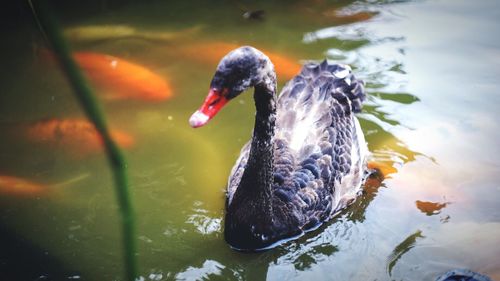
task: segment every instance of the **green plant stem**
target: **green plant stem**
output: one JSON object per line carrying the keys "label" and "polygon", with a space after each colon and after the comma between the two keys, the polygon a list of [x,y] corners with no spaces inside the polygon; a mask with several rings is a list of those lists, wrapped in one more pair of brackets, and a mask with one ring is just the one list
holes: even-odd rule
{"label": "green plant stem", "polygon": [[120,210],[122,229],[124,253],[125,257],[126,279],[130,281],[135,280],[138,276],[138,270],[136,258],[135,223],[132,201],[129,192],[126,161],[121,151],[111,137],[101,110],[96,99],[78,67],[71,55],[69,48],[61,33],[60,29],[45,0],[39,0],[36,5],[38,14],[38,18],[45,34],[51,45],[55,56],[59,62],[77,97],[88,118],[94,125],[96,129],[103,139],[105,150],[113,172],[117,197]]}

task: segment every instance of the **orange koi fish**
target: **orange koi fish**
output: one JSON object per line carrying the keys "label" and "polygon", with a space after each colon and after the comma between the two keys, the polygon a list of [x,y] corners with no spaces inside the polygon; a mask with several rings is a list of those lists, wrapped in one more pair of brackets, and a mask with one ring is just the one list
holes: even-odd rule
{"label": "orange koi fish", "polygon": [[[229,52],[241,46],[231,43],[221,42],[202,42],[196,44],[186,45],[175,50],[182,56],[199,61],[203,63],[216,65],[219,61],[221,57],[225,56]],[[274,65],[277,73],[278,79],[288,80],[299,73],[302,67],[296,60],[277,53],[268,51],[264,49],[258,48],[268,56]]]}
{"label": "orange koi fish", "polygon": [[40,194],[46,191],[49,188],[45,185],[36,183],[20,178],[11,176],[0,175],[0,194],[16,195],[21,196],[27,196]]}
{"label": "orange koi fish", "polygon": [[22,178],[12,176],[4,175],[0,175],[0,194],[19,196],[37,196],[44,195],[47,191],[57,189],[55,188],[64,187],[87,178],[90,174],[83,174],[76,177],[61,183],[53,185],[48,185],[36,183]]}
{"label": "orange koi fish", "polygon": [[447,203],[440,203],[424,201],[417,200],[416,203],[415,201],[417,207],[420,211],[424,213],[428,216],[439,214],[441,209],[446,207],[447,205]]}
{"label": "orange koi fish", "polygon": [[[60,146],[64,149],[68,149],[82,153],[96,152],[102,149],[102,140],[92,123],[81,119],[50,119],[48,120],[40,121],[32,124],[26,128],[24,132],[26,137],[31,141],[41,143]],[[135,142],[134,138],[127,133],[117,130],[111,130],[111,136],[121,148],[129,148],[133,146]]]}
{"label": "orange koi fish", "polygon": [[377,12],[363,11],[362,11],[355,13],[347,14],[339,12],[339,10],[335,9],[331,10],[323,11],[322,15],[326,18],[335,23],[340,24],[344,24],[355,23],[369,20],[371,19],[378,14]]}
{"label": "orange koi fish", "polygon": [[103,90],[109,99],[136,99],[152,101],[162,101],[172,96],[172,91],[168,82],[164,79],[150,70],[142,66],[116,57],[103,54],[88,52],[77,52],[73,54],[76,61],[90,80],[99,90]]}
{"label": "orange koi fish", "polygon": [[367,167],[369,170],[373,170],[380,176],[384,179],[389,177],[388,176],[391,174],[397,173],[398,170],[393,166],[393,163],[378,161],[370,161],[367,163]]}
{"label": "orange koi fish", "polygon": [[325,25],[326,24],[342,25],[360,22],[369,20],[378,14],[378,12],[372,11],[353,11],[345,8],[345,6],[337,2],[336,3],[321,1],[321,4],[314,0],[315,4],[310,1],[297,1],[295,4],[291,5],[292,12],[301,14],[302,17],[306,18],[308,22],[312,22]]}

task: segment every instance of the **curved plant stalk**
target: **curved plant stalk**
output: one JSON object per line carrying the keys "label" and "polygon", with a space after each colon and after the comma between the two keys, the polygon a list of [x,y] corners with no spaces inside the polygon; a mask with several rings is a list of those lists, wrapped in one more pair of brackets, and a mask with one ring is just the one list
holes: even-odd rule
{"label": "curved plant stalk", "polygon": [[45,0],[41,0],[36,3],[35,16],[41,27],[42,31],[52,47],[54,55],[60,64],[76,96],[88,118],[94,125],[103,140],[106,152],[114,177],[117,197],[120,210],[123,238],[123,244],[126,273],[126,279],[130,281],[134,280],[138,275],[138,270],[136,258],[135,223],[133,208],[129,191],[127,174],[126,170],[127,166],[124,156],[114,141],[113,141],[107,128],[106,122],[98,103],[75,62],[72,57],[58,25]]}

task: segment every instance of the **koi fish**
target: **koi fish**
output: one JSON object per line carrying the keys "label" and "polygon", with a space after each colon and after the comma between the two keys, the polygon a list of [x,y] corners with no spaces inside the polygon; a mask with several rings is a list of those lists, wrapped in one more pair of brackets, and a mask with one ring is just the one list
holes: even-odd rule
{"label": "koi fish", "polygon": [[[40,143],[59,146],[64,149],[68,149],[72,151],[76,151],[80,154],[84,154],[99,151],[103,146],[101,137],[91,122],[80,119],[48,119],[50,120],[39,121],[30,125],[24,129],[23,133],[30,141]],[[111,136],[121,148],[129,148],[133,146],[135,142],[134,138],[126,132],[115,130],[111,130]]]}
{"label": "koi fish", "polygon": [[310,3],[310,1],[297,1],[297,3],[291,6],[294,13],[299,13],[309,21],[322,24],[338,25],[342,25],[360,22],[369,20],[380,13],[373,11],[353,11],[349,9],[345,9],[344,5],[340,4],[340,5],[329,2],[315,3]]}
{"label": "koi fish", "polygon": [[382,177],[382,179],[389,178],[387,177],[391,174],[397,173],[398,170],[392,165],[394,164],[389,162],[375,161],[369,161],[367,164],[367,168],[376,172],[378,176]]}
{"label": "koi fish", "polygon": [[266,14],[264,10],[252,10],[250,11],[245,11],[242,16],[243,16],[244,19],[249,20],[263,20]]}
{"label": "koi fish", "polygon": [[84,174],[74,178],[58,184],[54,185],[48,185],[36,183],[22,178],[12,176],[4,175],[0,175],[0,194],[12,195],[19,196],[37,196],[45,194],[49,190],[68,185],[79,181],[88,177],[90,174]]}
{"label": "koi fish", "polygon": [[[199,61],[203,63],[216,65],[219,61],[221,57],[225,56],[229,52],[241,46],[232,43],[220,42],[202,42],[197,44],[186,45],[179,48],[175,51],[182,56],[191,59]],[[258,48],[261,50],[269,57],[273,64],[277,73],[278,79],[288,80],[298,74],[301,70],[301,66],[296,60],[277,53],[268,51],[264,49]]]}
{"label": "koi fish", "polygon": [[83,70],[91,82],[106,94],[108,99],[138,99],[152,101],[161,101],[172,97],[172,91],[168,82],[164,79],[150,70],[140,65],[112,56],[97,53],[87,52],[77,52],[73,54],[76,61]]}
{"label": "koi fish", "polygon": [[0,194],[18,195],[23,196],[28,196],[45,192],[48,188],[48,186],[41,184],[35,183],[21,178],[10,176],[0,175]]}
{"label": "koi fish", "polygon": [[424,201],[417,200],[415,203],[417,208],[428,216],[439,214],[441,209],[445,208],[447,205],[447,203],[439,203]]}
{"label": "koi fish", "polygon": [[336,9],[332,10],[328,10],[322,13],[323,16],[331,21],[335,23],[342,24],[355,23],[369,20],[378,14],[377,12],[363,11],[358,12],[350,14],[342,13],[340,12]]}
{"label": "koi fish", "polygon": [[135,38],[153,41],[158,41],[169,42],[182,37],[187,37],[196,33],[201,29],[201,26],[196,26],[178,31],[172,32],[160,32],[139,30],[127,25],[89,25],[87,26],[80,26],[68,28],[64,30],[64,34],[71,42],[94,42],[110,40],[115,40],[131,38]]}

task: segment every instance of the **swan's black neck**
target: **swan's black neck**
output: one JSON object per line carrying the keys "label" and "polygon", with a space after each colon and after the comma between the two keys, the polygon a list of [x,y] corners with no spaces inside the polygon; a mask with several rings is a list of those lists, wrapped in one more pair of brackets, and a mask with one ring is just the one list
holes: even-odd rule
{"label": "swan's black neck", "polygon": [[276,99],[275,90],[263,85],[256,85],[254,95],[256,110],[255,122],[250,151],[246,168],[233,199],[234,204],[240,203],[239,200],[250,200],[255,201],[254,205],[259,205],[259,209],[268,214],[272,214],[271,197],[271,192],[273,161],[274,133],[276,114]]}
{"label": "swan's black neck", "polygon": [[231,245],[236,246],[241,243],[247,245],[252,244],[256,247],[266,239],[266,231],[272,223],[273,219],[272,198],[273,170],[273,162],[274,132],[276,116],[276,97],[275,93],[276,89],[275,82],[274,85],[270,87],[263,84],[256,85],[254,95],[256,110],[256,114],[255,123],[247,165],[243,174],[239,185],[230,204],[227,206],[225,231],[234,233],[234,235],[226,235],[226,239],[240,239],[243,241],[228,241]]}
{"label": "swan's black neck", "polygon": [[276,118],[276,98],[275,93],[270,91],[264,86],[255,86],[254,98],[256,109],[256,113],[255,122],[249,157],[242,180],[240,184],[240,189],[247,189],[261,200],[265,206],[261,206],[268,212],[272,212],[270,201],[271,196],[272,174],[274,155],[273,156],[275,122]]}

